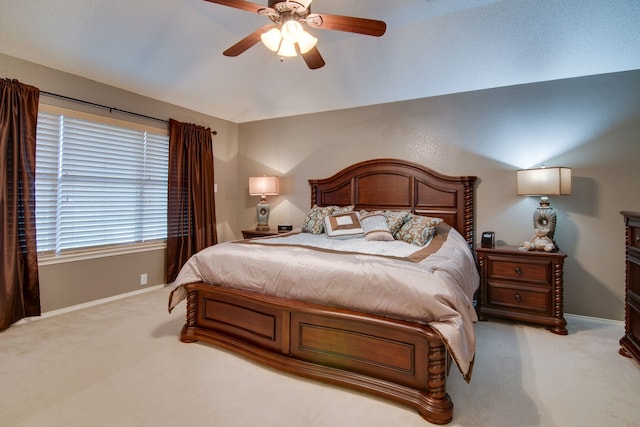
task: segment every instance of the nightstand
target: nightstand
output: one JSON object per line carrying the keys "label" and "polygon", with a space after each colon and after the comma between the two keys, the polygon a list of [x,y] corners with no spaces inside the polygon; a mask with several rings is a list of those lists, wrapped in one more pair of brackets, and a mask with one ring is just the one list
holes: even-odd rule
{"label": "nightstand", "polygon": [[493,316],[550,326],[550,332],[561,335],[567,335],[566,322],[563,313],[563,266],[566,254],[559,252],[522,251],[517,246],[499,245],[494,248],[476,247],[480,273],[480,285],[478,306],[480,319],[485,321],[487,316]]}
{"label": "nightstand", "polygon": [[273,229],[265,231],[260,231],[253,229],[247,229],[241,231],[244,239],[248,239],[258,237],[263,237],[277,235],[280,233],[276,230],[278,229]]}

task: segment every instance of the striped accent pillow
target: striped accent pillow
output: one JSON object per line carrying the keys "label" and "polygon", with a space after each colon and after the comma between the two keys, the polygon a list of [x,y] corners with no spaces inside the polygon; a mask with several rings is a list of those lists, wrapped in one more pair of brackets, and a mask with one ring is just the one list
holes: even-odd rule
{"label": "striped accent pillow", "polygon": [[370,214],[360,219],[361,224],[364,231],[364,235],[367,240],[376,241],[393,241],[394,237],[391,233],[384,214]]}

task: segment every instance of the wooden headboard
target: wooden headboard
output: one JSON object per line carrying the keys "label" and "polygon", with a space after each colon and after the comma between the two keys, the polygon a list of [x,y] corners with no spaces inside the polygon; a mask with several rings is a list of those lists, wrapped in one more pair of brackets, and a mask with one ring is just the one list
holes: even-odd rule
{"label": "wooden headboard", "polygon": [[311,187],[311,205],[325,206],[336,205],[341,206],[354,205],[356,210],[408,210],[416,214],[441,218],[459,231],[473,249],[474,245],[474,186],[477,176],[445,176],[419,164],[397,159],[376,159],[361,162],[345,168],[329,178],[308,180]]}

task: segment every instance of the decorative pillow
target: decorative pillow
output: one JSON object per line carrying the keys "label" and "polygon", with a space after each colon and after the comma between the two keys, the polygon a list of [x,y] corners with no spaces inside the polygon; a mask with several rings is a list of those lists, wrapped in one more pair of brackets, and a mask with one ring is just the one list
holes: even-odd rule
{"label": "decorative pillow", "polygon": [[438,224],[443,221],[442,219],[413,215],[412,214],[395,236],[396,239],[418,246],[423,246],[431,241],[435,233]]}
{"label": "decorative pillow", "polygon": [[360,218],[360,221],[363,229],[365,238],[372,241],[393,241],[394,237],[390,231],[385,216],[382,214],[369,214]]}
{"label": "decorative pillow", "polygon": [[314,234],[322,234],[324,230],[324,218],[327,216],[332,214],[335,207],[333,206],[323,207],[319,207],[315,204],[308,213],[305,219],[302,224],[301,229],[302,232],[306,232]]}
{"label": "decorative pillow", "polygon": [[333,209],[332,214],[337,214],[353,212],[354,210],[354,205],[350,205],[348,206],[342,206],[344,207],[336,206],[332,206]]}
{"label": "decorative pillow", "polygon": [[401,228],[405,223],[408,218],[407,217],[412,214],[408,211],[384,211],[384,215],[387,221],[391,234],[397,239],[396,235]]}
{"label": "decorative pillow", "polygon": [[346,238],[357,237],[363,237],[364,232],[359,219],[359,215],[355,212],[344,213],[331,215],[324,218],[324,225],[325,231],[328,237]]}

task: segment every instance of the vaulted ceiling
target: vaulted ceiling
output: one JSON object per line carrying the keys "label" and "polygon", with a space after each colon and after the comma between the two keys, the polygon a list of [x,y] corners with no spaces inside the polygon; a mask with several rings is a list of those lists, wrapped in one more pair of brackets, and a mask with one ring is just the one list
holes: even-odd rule
{"label": "vaulted ceiling", "polygon": [[[629,70],[640,69],[640,0],[313,0],[312,12],[377,19],[387,22],[387,33],[379,38],[323,29],[309,29],[319,40],[317,46],[327,64],[322,68],[310,71],[300,57],[282,60],[259,43],[236,58],[224,57],[221,52],[269,21],[266,17],[202,0],[65,0],[31,1],[0,0],[0,52],[237,123],[375,104],[510,85]],[[268,0],[253,0],[266,5]]]}

